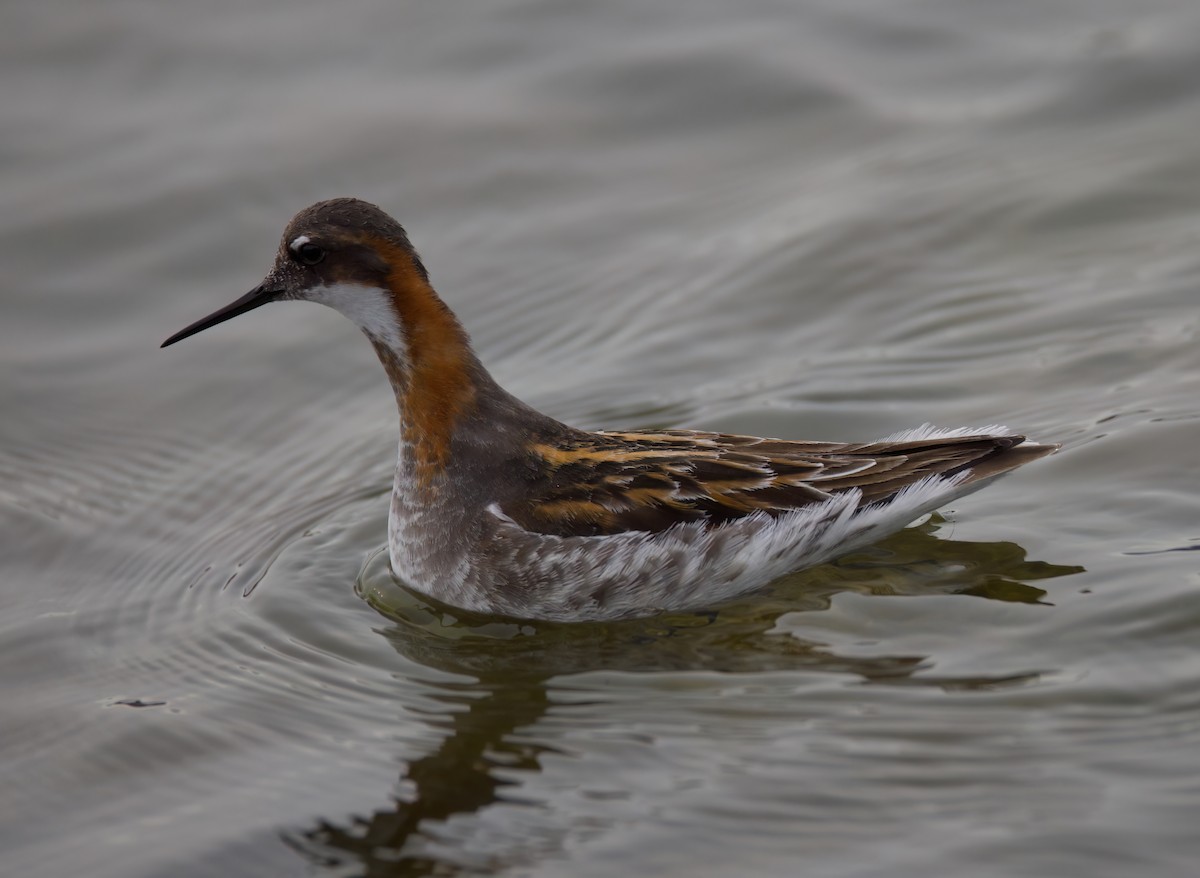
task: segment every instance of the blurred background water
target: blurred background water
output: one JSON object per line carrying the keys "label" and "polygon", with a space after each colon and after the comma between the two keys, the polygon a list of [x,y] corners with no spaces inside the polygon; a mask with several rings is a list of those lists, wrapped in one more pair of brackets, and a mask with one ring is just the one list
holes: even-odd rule
{"label": "blurred background water", "polygon": [[[1200,849],[1199,487],[1195,460],[1200,419],[1200,9],[1185,0],[694,2],[499,0],[439,4],[57,1],[8,4],[0,37],[0,233],[7,265],[0,293],[0,873],[23,876],[790,875],[1194,875]],[[521,398],[580,427],[684,426],[788,437],[866,440],[919,424],[1005,423],[1065,449],[868,551],[790,578],[721,612],[603,626],[522,625],[450,616],[396,589],[381,557],[396,420],[383,373],[352,325],[321,308],[272,306],[164,352],[158,342],[258,282],[289,216],[312,201],[339,195],[363,196],[401,219],[495,375]]]}

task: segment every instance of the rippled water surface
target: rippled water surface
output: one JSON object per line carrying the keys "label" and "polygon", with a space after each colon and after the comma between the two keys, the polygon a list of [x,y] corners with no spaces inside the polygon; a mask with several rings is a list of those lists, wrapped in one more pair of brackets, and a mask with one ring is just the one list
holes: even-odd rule
{"label": "rippled water surface", "polygon": [[[0,873],[24,876],[794,875],[1193,875],[1200,852],[1200,477],[1200,13],[1193,2],[557,2],[176,4],[68,1],[9,5],[0,39],[4,277],[0,326]],[[160,340],[258,282],[293,211],[336,194],[366,197],[401,218],[497,378],[525,400],[581,427],[684,426],[788,437],[865,440],[919,424],[1006,423],[1065,449],[879,545],[716,611],[610,625],[548,626],[458,617],[397,588],[382,554],[396,415],[382,371],[353,327],[330,311],[281,304],[160,352]]]}

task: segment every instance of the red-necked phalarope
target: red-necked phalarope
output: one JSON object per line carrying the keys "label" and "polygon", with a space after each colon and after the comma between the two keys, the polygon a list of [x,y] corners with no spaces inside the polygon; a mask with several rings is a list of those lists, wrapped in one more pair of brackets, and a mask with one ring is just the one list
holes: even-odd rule
{"label": "red-necked phalarope", "polygon": [[1056,450],[1059,446],[1029,443],[1004,427],[941,429],[925,426],[867,444],[783,440],[694,431],[586,432],[563,424],[527,406],[498,386],[473,353],[465,330],[429,284],[428,274],[400,224],[374,205],[352,198],[317,203],[296,215],[285,232],[274,266],[260,285],[233,303],[168,338],[163,347],[272,301],[307,300],[329,305],[353,321],[372,343],[391,382],[400,412],[400,441],[389,519],[391,568],[405,583],[444,603],[477,612],[520,618],[568,621],[615,619],[713,605],[765,585],[783,574],[826,562],[874,541],[1012,469]]}

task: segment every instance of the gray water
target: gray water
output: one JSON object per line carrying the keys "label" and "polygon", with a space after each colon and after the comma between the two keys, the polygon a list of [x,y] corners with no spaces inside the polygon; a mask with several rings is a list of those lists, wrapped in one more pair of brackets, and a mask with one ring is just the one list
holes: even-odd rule
{"label": "gray water", "polygon": [[[1193,876],[1200,853],[1200,478],[1200,12],[1192,1],[736,2],[185,3],[64,1],[8,4],[0,34],[0,229],[5,267],[0,295],[0,874],[20,876],[500,875],[504,876]],[[382,548],[396,419],[382,371],[352,325],[322,308],[274,305],[160,352],[162,338],[247,291],[267,269],[286,219],[309,202],[341,194],[371,199],[401,219],[496,377],[525,400],[580,427],[705,427],[781,437],[866,440],[912,426],[1004,423],[1064,449],[869,550],[793,577],[720,611],[601,626],[545,626],[456,617],[406,594],[389,577]]]}

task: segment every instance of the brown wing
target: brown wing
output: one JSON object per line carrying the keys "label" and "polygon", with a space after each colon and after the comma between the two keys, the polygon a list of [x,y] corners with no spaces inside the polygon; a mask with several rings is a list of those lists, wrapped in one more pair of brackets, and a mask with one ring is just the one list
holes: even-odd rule
{"label": "brown wing", "polygon": [[1020,448],[1021,436],[971,436],[862,444],[793,441],[704,432],[668,431],[652,433],[626,432],[574,433],[530,448],[539,477],[524,500],[503,511],[530,531],[561,535],[597,535],[632,531],[658,531],[681,522],[700,521],[716,524],[759,511],[773,515],[827,499],[833,494],[855,488],[862,492],[862,505],[888,499],[901,489],[931,474],[951,475],[971,468],[970,481],[998,474],[1053,451],[1056,446],[1030,445]]}

